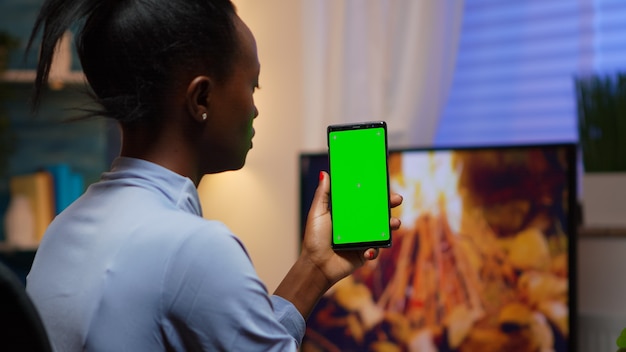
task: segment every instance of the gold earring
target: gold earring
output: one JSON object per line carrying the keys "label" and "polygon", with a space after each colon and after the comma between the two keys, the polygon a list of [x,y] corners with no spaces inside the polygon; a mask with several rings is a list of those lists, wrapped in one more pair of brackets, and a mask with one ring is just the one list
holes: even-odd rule
{"label": "gold earring", "polygon": [[202,120],[204,121],[206,120],[208,116],[206,112],[203,112],[201,116],[202,116]]}

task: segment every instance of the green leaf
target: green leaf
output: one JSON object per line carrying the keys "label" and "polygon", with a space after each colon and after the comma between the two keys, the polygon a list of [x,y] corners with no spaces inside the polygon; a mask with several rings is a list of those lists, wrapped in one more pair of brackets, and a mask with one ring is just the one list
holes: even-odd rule
{"label": "green leaf", "polygon": [[621,348],[626,348],[626,328],[624,328],[621,332],[621,333],[616,342],[618,347]]}
{"label": "green leaf", "polygon": [[586,172],[610,172],[626,170],[626,160],[620,152],[626,148],[626,73],[622,72],[611,74],[593,74],[582,77],[575,77],[574,83],[577,103],[579,141],[582,148],[583,163]]}

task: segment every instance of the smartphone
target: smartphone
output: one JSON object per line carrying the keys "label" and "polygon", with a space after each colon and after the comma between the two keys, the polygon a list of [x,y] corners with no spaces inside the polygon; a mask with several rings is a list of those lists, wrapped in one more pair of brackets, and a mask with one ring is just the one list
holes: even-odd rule
{"label": "smartphone", "polygon": [[337,250],[344,249],[359,249],[391,246],[389,187],[388,167],[387,126],[384,121],[375,121],[352,124],[330,125],[327,129],[330,179],[330,207],[332,222],[332,247]]}

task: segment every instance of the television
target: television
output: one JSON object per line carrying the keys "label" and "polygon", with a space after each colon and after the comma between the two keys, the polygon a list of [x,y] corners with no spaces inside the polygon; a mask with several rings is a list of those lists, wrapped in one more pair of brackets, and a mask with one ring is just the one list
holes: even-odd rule
{"label": "television", "polygon": [[[403,221],[401,228],[393,233],[392,247],[381,251],[378,257],[332,287],[322,298],[308,319],[301,351],[452,351],[456,352],[517,351],[575,351],[576,303],[575,290],[576,228],[578,224],[576,164],[577,148],[575,144],[529,145],[402,149],[389,151],[390,189],[404,196],[403,204],[391,212]],[[328,170],[328,156],[323,153],[304,153],[300,155],[301,227],[303,233],[306,216],[318,182],[319,170]]]}

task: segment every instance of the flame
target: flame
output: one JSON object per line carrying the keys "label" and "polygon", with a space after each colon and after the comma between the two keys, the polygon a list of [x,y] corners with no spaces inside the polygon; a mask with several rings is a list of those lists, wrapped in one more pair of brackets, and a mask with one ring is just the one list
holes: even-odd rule
{"label": "flame", "polygon": [[425,213],[430,213],[437,216],[444,212],[452,230],[456,235],[460,231],[462,212],[462,199],[458,189],[459,180],[462,168],[460,162],[455,165],[453,152],[433,151],[426,153],[403,153],[397,156],[400,160],[400,167],[397,174],[391,173],[391,189],[395,192],[401,194],[404,198],[402,207],[398,211],[397,215],[404,224],[413,224],[419,216]]}

